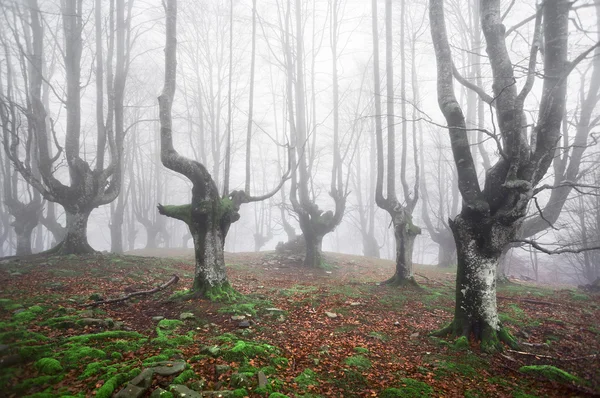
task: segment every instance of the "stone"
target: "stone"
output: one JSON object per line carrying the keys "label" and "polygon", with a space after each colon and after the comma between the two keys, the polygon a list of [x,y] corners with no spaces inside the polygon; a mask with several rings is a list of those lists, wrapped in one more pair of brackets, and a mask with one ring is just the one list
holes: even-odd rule
{"label": "stone", "polygon": [[163,361],[155,364],[151,369],[157,374],[164,376],[168,376],[181,373],[186,367],[186,363],[182,361]]}
{"label": "stone", "polygon": [[218,356],[220,352],[220,348],[217,346],[204,346],[200,351],[201,354],[209,355],[215,357],[217,357]]}
{"label": "stone", "polygon": [[92,310],[84,310],[79,312],[78,316],[82,318],[93,318],[94,316],[94,311]]}
{"label": "stone", "polygon": [[195,315],[193,313],[187,312],[185,312],[180,314],[180,319],[183,320],[191,319],[195,318]]}
{"label": "stone", "polygon": [[337,318],[338,316],[338,314],[330,312],[325,312],[325,314],[328,318],[333,319]]}
{"label": "stone", "polygon": [[101,319],[91,318],[84,318],[79,321],[82,325],[86,325],[93,326],[91,325],[102,326],[106,326],[106,322],[105,321]]}
{"label": "stone", "polygon": [[219,376],[227,372],[231,369],[231,366],[227,365],[215,365],[215,372],[217,376]]}
{"label": "stone", "polygon": [[250,322],[247,320],[243,320],[238,324],[238,328],[240,328],[245,329],[250,327]]}
{"label": "stone", "polygon": [[231,319],[235,321],[240,321],[245,319],[247,317],[243,315],[234,315],[236,316],[232,316]]}
{"label": "stone", "polygon": [[250,379],[246,374],[242,373],[235,373],[231,375],[230,382],[230,386],[235,389],[240,388],[245,388],[250,387],[252,383]]}
{"label": "stone", "polygon": [[152,321],[157,322],[161,321],[162,320],[166,318],[163,316],[154,316],[153,318],[152,316]]}
{"label": "stone", "polygon": [[170,386],[169,389],[173,396],[177,398],[201,398],[204,396],[198,392],[194,391],[183,385],[179,385],[175,384]]}
{"label": "stone", "polygon": [[411,339],[417,339],[415,338],[419,337],[419,332],[414,332],[416,333],[412,333],[410,336]]}
{"label": "stone", "polygon": [[125,387],[118,392],[114,397],[117,398],[140,398],[144,395],[148,388],[149,387],[146,388],[140,387],[130,383],[128,383]]}
{"label": "stone", "polygon": [[168,396],[165,394],[170,394],[169,392],[159,387],[160,388],[155,389],[150,396],[150,398],[159,398]]}
{"label": "stone", "polygon": [[124,330],[126,328],[124,322],[120,321],[116,321],[113,326],[113,330]]}
{"label": "stone", "polygon": [[265,387],[268,383],[268,380],[264,372],[263,371],[259,371],[257,375],[258,379],[258,387],[261,388]]}
{"label": "stone", "polygon": [[395,321],[397,322],[394,322],[394,326],[399,327],[401,325],[399,321]]}
{"label": "stone", "polygon": [[130,384],[147,389],[151,386],[154,373],[154,372],[150,367],[149,369],[145,369],[137,376],[129,382]]}

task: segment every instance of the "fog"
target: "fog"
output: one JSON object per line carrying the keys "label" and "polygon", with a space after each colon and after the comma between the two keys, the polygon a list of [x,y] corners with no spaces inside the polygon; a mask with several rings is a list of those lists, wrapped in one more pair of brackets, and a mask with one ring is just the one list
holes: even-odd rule
{"label": "fog", "polygon": [[[178,0],[176,89],[170,114],[173,147],[181,155],[204,166],[224,199],[239,191],[253,198],[276,192],[262,201],[244,200],[223,237],[226,252],[272,250],[290,238],[289,224],[298,237],[306,231],[300,224],[305,221],[322,242],[322,250],[398,260],[394,228],[421,227],[414,237],[413,263],[451,267],[457,260],[448,221],[467,208],[456,167],[462,167],[439,103],[437,66],[428,1],[392,1],[391,15],[384,1],[376,1],[379,62],[374,66],[372,3],[362,0],[256,0],[254,12],[252,0]],[[87,241],[95,251],[129,252],[139,249],[194,247],[186,222],[160,214],[157,205],[186,205],[192,203],[192,181],[161,162],[161,117],[157,99],[165,86],[165,9],[162,2],[151,0],[80,1],[4,0],[0,3],[0,99],[2,122],[0,233],[0,257],[48,251],[71,232],[66,213],[88,212]],[[590,283],[600,276],[600,211],[598,126],[600,122],[599,5],[590,0],[575,2],[569,14],[567,59],[572,61],[559,136],[551,145],[552,165],[530,186],[526,216],[518,218],[519,227],[537,219],[538,227],[514,234],[501,258],[503,273],[553,283]],[[466,119],[468,142],[479,186],[486,187],[486,172],[512,151],[505,135],[495,75],[482,27],[476,0],[446,0],[445,9],[446,29],[455,69],[454,92]],[[546,54],[534,1],[500,1],[508,53],[518,91],[532,83],[523,107],[524,122],[519,131],[535,153],[537,128],[542,128]],[[383,168],[382,191],[391,210],[377,206],[376,195],[378,157]],[[382,151],[377,151],[377,119],[382,123]],[[380,91],[375,88],[374,67],[380,72]],[[402,222],[391,221],[400,208],[404,213]],[[391,31],[391,42],[386,41],[386,25]],[[389,134],[396,138],[390,152]],[[559,188],[565,198],[552,195]],[[390,164],[395,174],[390,185]],[[442,250],[444,238],[451,246]]]}

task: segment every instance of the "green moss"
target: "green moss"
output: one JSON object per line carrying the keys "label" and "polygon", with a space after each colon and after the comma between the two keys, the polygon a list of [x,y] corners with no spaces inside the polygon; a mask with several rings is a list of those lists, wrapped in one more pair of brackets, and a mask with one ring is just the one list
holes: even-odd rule
{"label": "green moss", "polygon": [[[184,324],[181,320],[163,319],[157,324],[157,334],[158,336],[162,336],[170,334],[178,327]],[[169,331],[167,332],[164,331]]]}
{"label": "green moss", "polygon": [[141,371],[137,368],[136,368],[126,373],[120,373],[116,375],[109,378],[96,392],[95,397],[98,398],[108,398],[112,397],[113,393],[119,386],[127,381],[132,379],[138,375]]}
{"label": "green moss", "polygon": [[269,395],[269,398],[289,398],[289,396],[281,393],[276,392]]}
{"label": "green moss", "polygon": [[436,363],[437,367],[435,371],[436,377],[445,377],[453,375],[459,375],[467,377],[474,377],[477,373],[474,367],[468,364],[443,360]]}
{"label": "green moss", "polygon": [[64,329],[73,328],[77,326],[77,322],[81,319],[76,316],[65,315],[65,316],[56,317],[48,319],[40,323],[40,325],[47,326],[57,329]]}
{"label": "green moss", "polygon": [[187,369],[173,379],[172,384],[184,384],[191,379],[196,378],[196,376],[195,372],[191,369]]}
{"label": "green moss", "polygon": [[370,352],[369,349],[365,348],[366,347],[362,347],[358,346],[360,347],[354,347],[354,351],[360,354],[368,354]]}
{"label": "green moss", "polygon": [[98,374],[104,371],[105,368],[108,361],[102,361],[100,362],[92,362],[88,364],[87,365],[84,371],[79,377],[79,379],[87,379],[87,378]]}
{"label": "green moss", "polygon": [[371,368],[372,364],[370,360],[366,357],[362,355],[357,355],[346,358],[345,363],[346,365],[354,367],[361,370],[366,370],[370,368]]}
{"label": "green moss", "polygon": [[312,370],[307,368],[301,373],[297,377],[293,378],[300,388],[305,389],[312,385],[315,386],[319,385],[317,378],[317,374]]}
{"label": "green moss", "polygon": [[233,347],[224,351],[222,356],[225,360],[229,361],[244,362],[250,359],[258,357],[266,358],[272,355],[276,355],[280,352],[277,348],[268,344],[263,344],[238,340]]}
{"label": "green moss", "polygon": [[19,353],[20,357],[26,360],[34,360],[46,356],[51,353],[53,349],[53,345],[45,344],[47,345],[24,346],[19,348]]}
{"label": "green moss", "polygon": [[15,321],[23,323],[28,322],[30,322],[36,319],[38,315],[38,313],[29,310],[25,310],[14,315],[13,318]]}
{"label": "green moss", "polygon": [[571,299],[578,301],[585,301],[590,300],[590,296],[589,295],[576,292],[572,291],[571,294]]}
{"label": "green moss", "polygon": [[107,355],[105,351],[91,347],[86,346],[82,346],[78,344],[67,344],[68,348],[63,354],[63,362],[66,366],[79,365],[81,360],[85,358],[105,359]]}
{"label": "green moss", "polygon": [[93,341],[109,339],[137,338],[142,338],[143,336],[137,332],[127,331],[106,331],[100,333],[75,336],[68,338],[67,341],[77,343],[87,343]]}
{"label": "green moss", "polygon": [[385,342],[389,341],[390,337],[384,334],[384,333],[373,331],[372,331],[368,333],[369,337],[370,337],[380,341]]}
{"label": "green moss", "polygon": [[279,368],[287,368],[289,365],[289,361],[287,358],[283,357],[276,357],[271,359],[271,364],[276,367]]}
{"label": "green moss", "polygon": [[526,374],[536,374],[544,377],[551,380],[567,383],[576,382],[580,382],[579,378],[561,369],[551,365],[532,365],[530,366],[522,366],[519,371]]}
{"label": "green moss", "polygon": [[255,308],[257,303],[236,303],[221,308],[217,311],[220,313],[231,314],[249,314],[254,316],[258,313]]}
{"label": "green moss", "polygon": [[58,360],[51,358],[41,358],[35,363],[35,367],[42,373],[48,375],[55,375],[60,373],[64,370],[62,366]]}
{"label": "green moss", "polygon": [[205,297],[214,302],[219,302],[230,303],[235,302],[239,300],[244,297],[240,293],[234,290],[228,282],[224,283],[224,284],[207,288],[204,293]]}
{"label": "green moss", "polygon": [[458,351],[465,351],[469,349],[470,348],[468,338],[465,336],[460,336],[455,342],[453,346],[454,349]]}
{"label": "green moss", "polygon": [[247,390],[242,388],[240,389],[235,389],[232,394],[233,398],[243,398],[249,396],[249,394]]}
{"label": "green moss", "polygon": [[163,213],[167,216],[173,218],[179,219],[179,220],[183,221],[189,225],[191,222],[191,204],[187,204],[183,205],[162,205]]}
{"label": "green moss", "polygon": [[432,387],[425,383],[414,379],[407,378],[403,378],[400,382],[404,385],[399,388],[390,388],[386,389],[379,394],[379,398],[410,398],[431,397],[434,392]]}
{"label": "green moss", "polygon": [[0,343],[15,343],[21,345],[25,344],[26,341],[35,342],[39,342],[48,341],[49,339],[45,336],[39,333],[33,332],[27,330],[21,329],[0,333]]}

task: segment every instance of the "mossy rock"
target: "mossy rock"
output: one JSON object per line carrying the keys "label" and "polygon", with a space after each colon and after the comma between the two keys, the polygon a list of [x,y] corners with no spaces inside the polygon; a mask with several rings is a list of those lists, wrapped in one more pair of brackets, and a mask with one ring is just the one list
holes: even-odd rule
{"label": "mossy rock", "polygon": [[360,370],[366,370],[370,368],[371,368],[372,364],[370,360],[366,357],[362,355],[357,355],[346,358],[345,363],[346,365],[354,367]]}
{"label": "mossy rock", "polygon": [[35,367],[42,373],[46,375],[55,375],[61,373],[63,370],[63,368],[59,361],[53,358],[42,358],[35,363]]}
{"label": "mossy rock", "polygon": [[561,369],[551,365],[532,365],[530,366],[522,366],[519,371],[526,374],[534,374],[542,376],[550,380],[567,383],[572,383],[574,382],[579,383],[581,380],[577,377]]}

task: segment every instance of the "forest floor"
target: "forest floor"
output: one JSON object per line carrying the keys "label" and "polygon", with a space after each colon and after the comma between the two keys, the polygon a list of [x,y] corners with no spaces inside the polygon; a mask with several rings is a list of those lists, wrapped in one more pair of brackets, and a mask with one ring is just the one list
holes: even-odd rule
{"label": "forest floor", "polygon": [[[502,321],[523,344],[521,350],[485,355],[475,346],[428,336],[452,319],[454,300],[454,270],[416,266],[416,277],[422,288],[394,288],[377,284],[393,274],[393,262],[348,255],[326,254],[323,269],[305,269],[291,257],[281,257],[272,252],[227,254],[228,276],[235,290],[243,294],[231,302],[177,299],[178,293],[191,285],[194,269],[191,251],[137,252],[138,256],[102,254],[85,256],[39,257],[0,261],[0,395],[8,397],[52,397],[57,396],[110,397],[143,369],[152,368],[156,375],[147,380],[144,396],[150,396],[155,389],[179,384],[204,393],[195,396],[266,397],[465,397],[600,396],[600,297],[573,289],[536,286],[522,282],[503,285],[498,288],[498,303]],[[95,299],[117,298],[132,292],[151,289],[168,281],[176,273],[182,280],[157,293],[111,304],[85,307]],[[170,361],[160,369],[155,366],[158,361]],[[165,367],[176,375],[165,375]]]}

